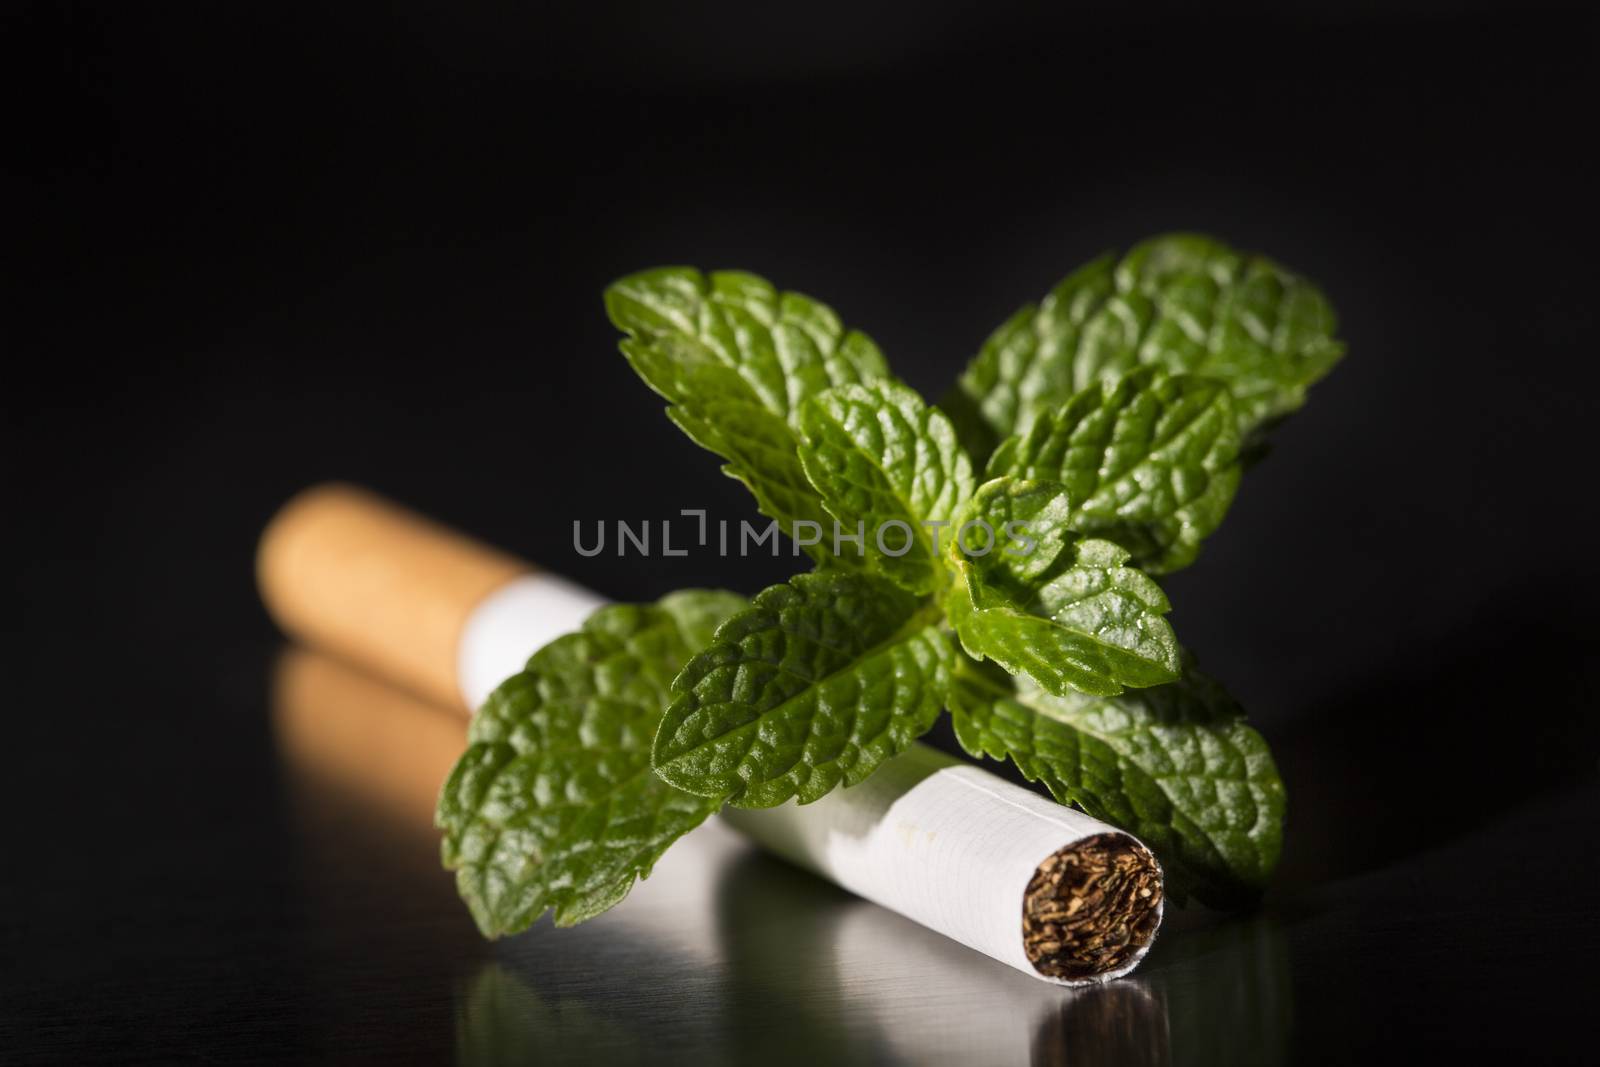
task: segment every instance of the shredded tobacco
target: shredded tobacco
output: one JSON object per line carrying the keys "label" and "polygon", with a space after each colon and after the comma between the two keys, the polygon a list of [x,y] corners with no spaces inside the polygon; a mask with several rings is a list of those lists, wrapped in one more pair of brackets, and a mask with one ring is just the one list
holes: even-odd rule
{"label": "shredded tobacco", "polygon": [[1023,905],[1023,935],[1025,951],[1032,965],[1044,976],[1066,979],[1087,979],[1119,968],[1152,940],[1159,924],[1163,888],[1160,869],[1151,854],[1133,839],[1121,833],[1099,833],[1068,846],[1043,861],[1025,891]]}

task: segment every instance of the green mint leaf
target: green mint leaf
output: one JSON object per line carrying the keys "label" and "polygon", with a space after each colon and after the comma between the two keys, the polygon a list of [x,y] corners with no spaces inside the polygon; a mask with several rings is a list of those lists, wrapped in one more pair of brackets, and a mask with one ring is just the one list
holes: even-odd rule
{"label": "green mint leaf", "polygon": [[993,333],[941,406],[950,413],[970,453],[981,460],[1004,437],[1029,431],[1035,419],[1096,381],[1111,381],[1140,365],[1221,379],[1236,399],[1240,432],[1248,439],[1264,425],[1302,406],[1307,388],[1329,371],[1343,354],[1344,345],[1333,337],[1337,321],[1330,304],[1315,286],[1265,257],[1241,254],[1207,237],[1180,234],[1154,238],[1133,248],[1119,261],[1107,254],[1066,277],[1039,305],[1024,307]]}
{"label": "green mint leaf", "polygon": [[[937,536],[973,491],[972,463],[957,442],[947,417],[937,409],[928,407],[913,389],[886,379],[866,385],[845,385],[820,393],[802,406],[799,423],[802,435],[799,453],[806,475],[820,493],[825,508],[847,533],[862,537],[860,548],[871,568],[913,593],[928,594],[940,583],[943,567]],[[841,554],[850,551],[841,541]]]}
{"label": "green mint leaf", "polygon": [[875,381],[889,374],[883,357],[871,340],[857,331],[846,332],[832,309],[797,293],[780,293],[764,279],[740,272],[701,273],[688,267],[653,269],[621,279],[607,289],[604,302],[612,322],[628,336],[619,346],[640,377],[672,404],[668,415],[697,444],[729,460],[723,471],[750,487],[761,510],[792,535],[797,522],[813,522],[831,532],[831,524],[796,455],[798,410],[807,398],[835,385]]}
{"label": "green mint leaf", "polygon": [[1131,550],[1135,564],[1154,573],[1170,573],[1194,561],[1203,540],[1218,527],[1233,499],[1240,476],[1240,442],[1233,398],[1220,381],[1192,376],[1172,375],[1152,367],[1134,371],[1113,385],[1095,382],[1054,411],[1041,412],[1027,433],[1004,440],[989,461],[988,476],[1054,481],[1064,486],[1072,502],[1070,525],[1079,532],[1105,537]]}
{"label": "green mint leaf", "polygon": [[[958,577],[945,606],[965,651],[979,659],[992,659],[1012,673],[1026,674],[1053,694],[1075,691],[1114,696],[1126,686],[1143,687],[1174,681],[1179,670],[1179,648],[1165,616],[1170,606],[1160,588],[1145,573],[1126,565],[1130,553],[1110,541],[1079,538],[1065,527],[1071,500],[1057,485],[1004,478],[984,483],[963,513],[949,555]],[[971,535],[993,530],[993,541]],[[1020,532],[1036,543],[1029,550]]]}
{"label": "green mint leaf", "polygon": [[760,593],[748,608],[722,625],[711,645],[691,659],[672,684],[672,699],[655,738],[654,762],[658,775],[680,789],[747,807],[770,807],[796,796],[802,804],[817,800],[841,783],[853,786],[931,727],[943,706],[954,651],[942,628],[938,607],[875,576],[859,572],[830,570],[800,575]]}
{"label": "green mint leaf", "polygon": [[1243,712],[1218,684],[1187,662],[1180,682],[1109,697],[1049,694],[1023,679],[1013,679],[991,666],[964,660],[955,669],[949,703],[958,740],[972,756],[1012,760],[1029,780],[1042,781],[1060,803],[1075,803],[1091,815],[1132,831],[1156,851],[1168,873],[1168,891],[1179,898],[1186,890],[1208,905],[1226,908],[1251,901],[1266,883],[1281,853],[1286,794],[1265,740],[1245,723]]}
{"label": "green mint leaf", "polygon": [[671,843],[715,812],[718,803],[671,787],[652,772],[649,751],[673,677],[711,630],[746,605],[744,599],[725,592],[683,590],[653,605],[608,605],[595,612],[580,631],[559,638],[532,655],[526,668],[496,688],[472,721],[468,747],[443,787],[435,820],[444,833],[442,859],[457,872],[457,887],[484,936],[495,937],[524,930],[550,908],[558,925],[570,925],[598,914],[621,900]]}

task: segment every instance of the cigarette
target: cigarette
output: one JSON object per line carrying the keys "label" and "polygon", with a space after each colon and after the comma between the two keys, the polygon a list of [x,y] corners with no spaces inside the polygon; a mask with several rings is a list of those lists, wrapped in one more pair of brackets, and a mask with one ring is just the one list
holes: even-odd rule
{"label": "cigarette", "polygon": [[[1040,980],[1076,987],[1127,975],[1147,953],[1161,924],[1164,901],[1161,868],[1150,851],[1132,835],[917,743],[855,787],[838,789],[815,803],[760,810],[725,809],[723,819],[763,847],[845,888]],[[605,599],[557,575],[541,571],[353,486],[329,485],[310,489],[287,504],[267,527],[258,554],[258,578],[264,601],[282,629],[305,644],[330,651],[435,701],[469,712],[545,643],[578,627]]]}

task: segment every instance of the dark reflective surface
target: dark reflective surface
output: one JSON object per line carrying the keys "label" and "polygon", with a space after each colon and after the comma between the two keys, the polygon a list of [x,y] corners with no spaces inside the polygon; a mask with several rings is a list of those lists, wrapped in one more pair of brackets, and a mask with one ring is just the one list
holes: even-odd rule
{"label": "dark reflective surface", "polygon": [[[43,969],[12,973],[6,988],[5,1047],[24,1059],[124,1052],[174,1059],[253,1055],[429,1058],[467,1063],[636,1062],[692,1056],[697,1062],[1147,1064],[1229,1064],[1328,1061],[1425,1048],[1477,1053],[1529,1049],[1528,1025],[1549,1027],[1536,1051],[1560,1059],[1571,1018],[1589,1002],[1587,959],[1600,945],[1593,914],[1596,785],[1577,786],[1377,872],[1284,890],[1251,917],[1177,911],[1136,976],[1092,990],[1068,993],[1030,979],[758,852],[717,823],[683,840],[618,909],[569,931],[542,924],[527,935],[491,945],[479,941],[438,862],[429,811],[436,786],[462,742],[464,722],[309,652],[288,652],[273,670],[270,728],[256,737],[274,764],[273,803],[250,805],[255,820],[238,832],[273,848],[222,856],[197,852],[172,871],[152,872],[144,894],[101,895],[98,881],[12,896],[12,906],[77,912],[79,923],[12,930],[10,945]],[[124,843],[86,840],[75,870],[86,874],[96,858],[131,856]],[[114,884],[138,885],[139,875],[117,867]]]}
{"label": "dark reflective surface", "polygon": [[[1009,1],[901,4],[497,5],[493,11],[399,1],[362,5],[21,4],[0,31],[16,90],[7,128],[8,308],[0,317],[7,551],[0,780],[9,802],[0,870],[0,1061],[639,1059],[1136,1063],[1592,1061],[1600,838],[1595,350],[1592,5],[1030,5]],[[619,599],[708,584],[751,592],[794,571],[794,558],[577,556],[570,523],[669,518],[690,507],[734,521],[753,517],[746,491],[668,423],[617,351],[598,294],[611,279],[653,263],[749,268],[826,301],[880,344],[901,377],[936,397],[995,325],[1081,262],[1153,232],[1202,229],[1306,271],[1337,305],[1350,356],[1279,431],[1197,565],[1165,581],[1180,637],[1249,710],[1283,765],[1291,821],[1280,879],[1256,915],[1177,914],[1137,977],[1088,994],[1060,995],[711,834],[676,852],[635,898],[593,926],[484,945],[439,867],[427,813],[461,725],[323,679],[273,708],[278,640],[251,585],[253,539],[288,494],[330,476],[361,482]]]}

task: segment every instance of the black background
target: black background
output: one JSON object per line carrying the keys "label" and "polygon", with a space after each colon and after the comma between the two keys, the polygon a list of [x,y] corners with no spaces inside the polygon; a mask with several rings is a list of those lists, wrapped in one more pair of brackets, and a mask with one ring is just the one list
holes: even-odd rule
{"label": "black background", "polygon": [[[936,397],[998,321],[1090,256],[1169,229],[1197,229],[1275,257],[1319,281],[1339,309],[1349,356],[1286,425],[1195,568],[1165,581],[1182,638],[1239,697],[1279,752],[1293,810],[1277,905],[1284,915],[1354,879],[1394,876],[1350,905],[1386,929],[1434,922],[1432,947],[1389,967],[1407,991],[1323,1008],[1301,996],[1295,1051],[1303,1059],[1406,1043],[1558,1057],[1587,1029],[1597,922],[1595,563],[1593,16],[1559,9],[1375,5],[1291,15],[1273,6],[1090,13],[994,4],[515,8],[33,4],[6,13],[8,186],[6,431],[10,830],[3,890],[5,1026],[27,1055],[296,1053],[305,1004],[262,1020],[237,985],[221,1000],[199,959],[247,984],[274,972],[236,931],[268,920],[300,934],[256,878],[284,847],[273,819],[279,784],[260,709],[277,638],[252,589],[254,538],[277,506],[298,488],[333,476],[367,484],[618,598],[645,599],[691,583],[753,590],[794,570],[794,560],[580,558],[570,548],[573,519],[656,519],[693,506],[733,520],[753,516],[742,489],[670,426],[618,354],[598,294],[618,274],[665,262],[750,269],[824,300],[877,340],[904,379]],[[1452,847],[1468,858],[1430,876],[1427,857]]]}

